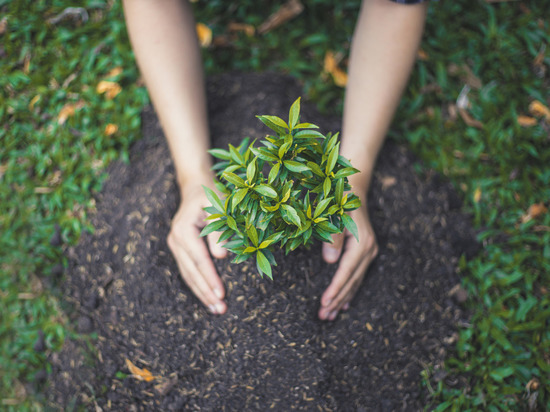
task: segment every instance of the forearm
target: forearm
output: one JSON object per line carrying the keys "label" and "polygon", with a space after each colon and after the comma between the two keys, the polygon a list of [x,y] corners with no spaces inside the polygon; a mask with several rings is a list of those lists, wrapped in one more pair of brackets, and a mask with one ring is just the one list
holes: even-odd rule
{"label": "forearm", "polygon": [[183,188],[191,183],[198,184],[209,183],[211,160],[207,152],[209,145],[209,138],[202,66],[200,52],[197,41],[193,17],[187,0],[124,0],[124,9],[128,30],[138,64],[168,141],[176,169],[178,183]]}
{"label": "forearm", "polygon": [[351,52],[349,70],[349,79],[346,92],[342,132],[343,136],[341,154],[352,161],[353,165],[362,172],[350,177],[353,190],[365,195],[369,187],[375,162],[411,71],[422,35],[426,12],[426,4],[408,5],[397,4],[386,0],[364,0],[354,35]]}

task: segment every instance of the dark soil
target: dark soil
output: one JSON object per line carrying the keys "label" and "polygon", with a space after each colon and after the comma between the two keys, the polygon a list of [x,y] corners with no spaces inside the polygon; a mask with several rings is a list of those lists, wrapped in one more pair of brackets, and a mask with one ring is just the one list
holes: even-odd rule
{"label": "dark soil", "polygon": [[[136,411],[171,410],[326,410],[341,411],[382,410],[418,410],[423,407],[427,392],[421,385],[421,371],[429,365],[437,367],[456,339],[456,324],[466,316],[449,292],[459,283],[456,266],[460,255],[475,253],[477,248],[469,219],[460,210],[461,202],[450,184],[433,172],[414,173],[415,159],[407,149],[389,140],[380,155],[369,199],[370,214],[381,248],[348,312],[341,314],[335,322],[321,322],[316,317],[320,298],[337,266],[324,264],[318,244],[285,257],[278,255],[273,281],[259,278],[251,264],[232,265],[229,259],[215,262],[227,288],[228,313],[221,316],[210,315],[182,281],[165,240],[179,199],[170,156],[155,115],[150,108],[143,113],[143,138],[132,147],[130,164],[113,163],[103,190],[97,197],[97,211],[92,218],[96,233],[83,236],[78,246],[67,251],[70,263],[66,281],[66,299],[74,304],[73,320],[79,333],[97,332],[92,351],[86,350],[85,339],[68,339],[63,350],[52,357],[53,367],[48,395],[53,406],[67,408],[77,404],[92,410]],[[302,91],[293,79],[281,75],[222,75],[209,80],[208,93],[213,146],[226,148],[229,142],[237,144],[243,136],[262,137],[267,131],[254,114],[278,114],[286,118],[290,105]],[[312,106],[303,103],[302,120],[319,124],[324,132],[340,130],[339,120],[324,118]],[[125,359],[151,372],[157,378],[147,383],[130,376]]]}

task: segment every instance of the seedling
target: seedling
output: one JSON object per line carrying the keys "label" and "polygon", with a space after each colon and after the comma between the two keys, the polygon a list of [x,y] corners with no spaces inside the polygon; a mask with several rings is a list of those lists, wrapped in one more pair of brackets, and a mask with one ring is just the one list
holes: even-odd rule
{"label": "seedling", "polygon": [[254,256],[259,273],[272,278],[272,265],[277,265],[272,252],[277,243],[288,253],[302,245],[310,246],[313,238],[332,243],[331,235],[340,233],[347,228],[358,240],[357,225],[345,212],[361,207],[360,199],[350,191],[348,176],[358,172],[347,159],[339,155],[338,133],[323,135],[314,124],[300,122],[300,97],[290,107],[288,123],[276,116],[264,115],[256,116],[275,133],[266,136],[259,147],[255,147],[255,142],[246,137],[237,148],[229,144],[229,150],[212,149],[208,152],[220,160],[214,167],[220,180],[215,181],[216,188],[226,196],[221,199],[212,189],[204,187],[211,206],[205,208],[210,222],[201,232],[201,237],[216,231],[222,232],[219,241],[226,242],[223,246],[235,254],[234,263],[240,263]]}

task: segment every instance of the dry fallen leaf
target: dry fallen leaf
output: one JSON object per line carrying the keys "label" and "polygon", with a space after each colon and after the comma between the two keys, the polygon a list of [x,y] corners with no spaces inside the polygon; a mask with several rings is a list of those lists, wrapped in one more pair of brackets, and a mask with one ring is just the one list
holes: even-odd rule
{"label": "dry fallen leaf", "polygon": [[244,32],[247,36],[252,37],[255,33],[255,29],[252,25],[248,24],[232,22],[228,24],[228,31],[231,32]]}
{"label": "dry fallen leaf", "polygon": [[98,84],[96,88],[96,93],[101,94],[105,93],[106,99],[110,100],[117,96],[122,90],[121,86],[117,83],[112,81],[101,80]]}
{"label": "dry fallen leaf", "polygon": [[104,132],[106,136],[110,136],[114,134],[118,131],[118,127],[116,124],[110,123],[106,125]]}
{"label": "dry fallen leaf", "polygon": [[422,61],[426,61],[429,60],[429,56],[427,52],[420,48],[417,52],[417,59]]}
{"label": "dry fallen leaf", "polygon": [[548,210],[546,206],[541,202],[542,203],[537,203],[533,204],[528,208],[527,213],[522,216],[521,219],[521,223],[525,223],[543,214],[547,213]]}
{"label": "dry fallen leaf", "polygon": [[473,127],[480,129],[483,129],[484,126],[483,123],[473,118],[466,110],[467,109],[459,108],[458,111],[460,115],[463,120],[468,126]]}
{"label": "dry fallen leaf", "polygon": [[482,192],[480,188],[478,187],[477,187],[474,192],[473,197],[474,202],[477,203],[481,200]]}
{"label": "dry fallen leaf", "polygon": [[196,26],[197,38],[198,36],[199,44],[203,47],[207,47],[211,45],[212,41],[212,32],[210,28],[206,25],[202,23],[197,23]]}
{"label": "dry fallen leaf", "polygon": [[128,359],[125,360],[125,361],[128,368],[133,377],[139,380],[143,380],[144,381],[149,382],[156,379],[158,377],[153,376],[149,370],[145,369],[141,369],[136,366]]}
{"label": "dry fallen leaf", "polygon": [[538,100],[534,100],[529,106],[529,112],[534,116],[539,117],[544,116],[547,121],[550,121],[550,109]]}
{"label": "dry fallen leaf", "polygon": [[533,126],[537,124],[537,119],[536,119],[532,117],[523,115],[519,115],[517,118],[518,124],[523,127],[529,127]]}
{"label": "dry fallen leaf", "polygon": [[298,0],[289,0],[284,4],[274,13],[265,21],[259,26],[257,32],[260,34],[264,34],[276,28],[300,14],[304,8],[303,4]]}
{"label": "dry fallen leaf", "polygon": [[368,331],[373,331],[373,328],[371,324],[367,322],[366,325],[366,329],[367,327]]}
{"label": "dry fallen leaf", "polygon": [[63,106],[58,114],[58,124],[63,125],[67,120],[70,116],[74,115],[75,111],[78,109],[82,108],[84,106],[84,102],[82,100],[75,103],[67,103]]}
{"label": "dry fallen leaf", "polygon": [[123,71],[123,70],[121,66],[117,66],[109,71],[106,75],[105,78],[115,77],[116,76],[120,75]]}
{"label": "dry fallen leaf", "polygon": [[338,67],[338,60],[332,51],[327,51],[325,55],[324,62],[324,71],[331,75],[335,84],[340,87],[345,87],[347,83],[348,78],[347,73]]}
{"label": "dry fallen leaf", "polygon": [[391,176],[384,176],[382,177],[381,178],[382,190],[386,190],[386,189],[395,185],[397,181],[395,177]]}

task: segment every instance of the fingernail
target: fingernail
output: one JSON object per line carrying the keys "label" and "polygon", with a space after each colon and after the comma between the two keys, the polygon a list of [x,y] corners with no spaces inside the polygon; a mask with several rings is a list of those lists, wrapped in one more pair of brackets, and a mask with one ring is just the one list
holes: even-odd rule
{"label": "fingernail", "polygon": [[332,311],[329,315],[329,317],[328,317],[330,321],[333,321],[336,317],[338,313],[338,311]]}
{"label": "fingernail", "polygon": [[217,313],[216,308],[215,306],[211,304],[211,305],[208,306],[208,307],[211,312],[211,313],[215,314]]}
{"label": "fingernail", "polygon": [[322,304],[321,302],[322,306],[326,307],[330,305],[332,303],[332,299],[330,299],[326,300],[323,304],[323,301]]}
{"label": "fingernail", "polygon": [[218,314],[222,314],[224,311],[224,305],[220,303],[219,303],[215,305],[217,313]]}
{"label": "fingernail", "polygon": [[350,306],[349,302],[348,304],[347,302],[343,307],[342,309],[344,310],[348,310]]}
{"label": "fingernail", "polygon": [[218,288],[214,288],[214,290],[213,291],[216,297],[221,300],[222,298],[223,300],[223,295],[222,291]]}

